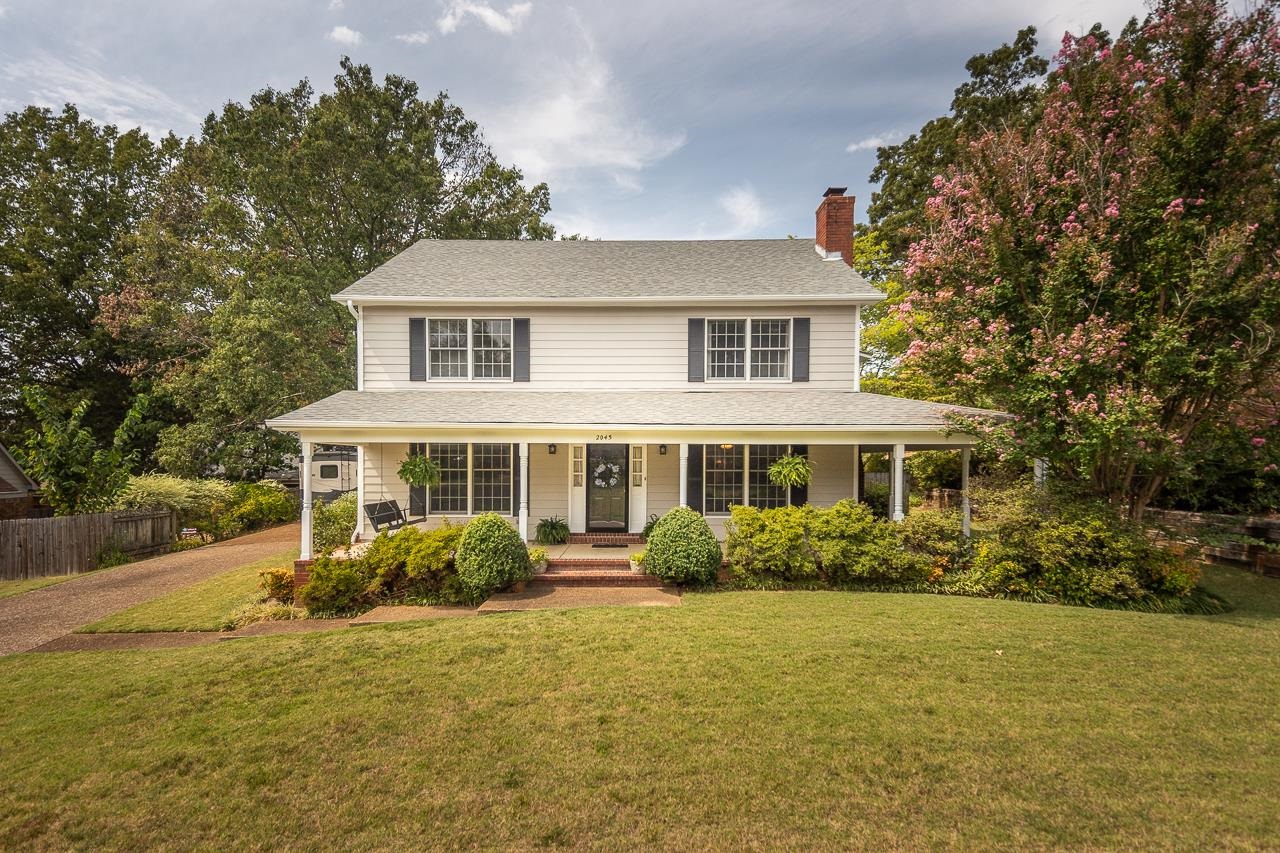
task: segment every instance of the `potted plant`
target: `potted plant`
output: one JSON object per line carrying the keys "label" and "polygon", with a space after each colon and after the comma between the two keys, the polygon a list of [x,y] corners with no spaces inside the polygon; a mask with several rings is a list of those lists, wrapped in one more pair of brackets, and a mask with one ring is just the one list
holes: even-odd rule
{"label": "potted plant", "polygon": [[769,467],[767,472],[770,482],[777,486],[786,488],[807,486],[812,480],[812,466],[804,456],[788,453],[775,460]]}
{"label": "potted plant", "polygon": [[568,542],[570,535],[569,527],[565,519],[558,517],[540,519],[536,525],[534,541],[541,545],[558,545]]}
{"label": "potted plant", "polygon": [[642,575],[645,571],[644,566],[645,554],[644,550],[630,555],[629,561],[631,572]]}
{"label": "potted plant", "polygon": [[545,573],[548,563],[548,553],[546,549],[542,547],[529,548],[529,557],[533,573],[536,574],[541,574]]}

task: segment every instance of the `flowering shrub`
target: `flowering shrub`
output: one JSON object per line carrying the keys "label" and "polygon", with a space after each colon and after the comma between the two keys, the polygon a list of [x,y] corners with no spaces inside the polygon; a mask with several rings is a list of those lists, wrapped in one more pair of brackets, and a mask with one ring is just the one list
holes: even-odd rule
{"label": "flowering shrub", "polygon": [[1065,37],[1031,128],[1012,123],[964,141],[957,164],[935,179],[920,241],[910,246],[905,293],[895,306],[913,341],[903,360],[903,372],[927,376],[957,401],[999,407],[1018,416],[1010,425],[969,425],[985,432],[992,455],[1021,465],[1034,458],[1050,458],[1059,477],[1076,480],[1136,519],[1171,477],[1198,470],[1210,448],[1201,426],[1268,394],[1280,360],[1280,235],[1275,212],[1275,164],[1280,156],[1280,124],[1275,121],[1276,86],[1280,83],[1280,40],[1271,3],[1234,15],[1223,3],[1162,0],[1143,23],[1112,41],[1104,32]]}

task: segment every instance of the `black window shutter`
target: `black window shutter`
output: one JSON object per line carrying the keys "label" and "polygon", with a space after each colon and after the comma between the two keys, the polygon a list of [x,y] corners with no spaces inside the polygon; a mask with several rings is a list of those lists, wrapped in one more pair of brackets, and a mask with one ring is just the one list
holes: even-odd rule
{"label": "black window shutter", "polygon": [[689,318],[688,323],[688,382],[705,382],[705,320],[701,318]]}
{"label": "black window shutter", "polygon": [[427,381],[427,357],[426,320],[422,318],[409,318],[409,381]]}
{"label": "black window shutter", "polygon": [[513,382],[530,382],[530,318],[514,318],[513,323]]}
{"label": "black window shutter", "polygon": [[[799,506],[808,502],[808,484],[801,486],[792,486],[790,489],[790,503],[794,506]],[[791,445],[791,453],[794,455],[808,457],[808,445]]]}
{"label": "black window shutter", "polygon": [[792,320],[793,351],[792,382],[808,382],[810,378],[809,364],[810,360],[810,318],[797,317]]}
{"label": "black window shutter", "polygon": [[[410,485],[409,490],[409,509],[408,513],[410,517],[425,517],[427,513],[427,487]],[[409,455],[414,456],[424,455],[426,451],[426,445],[422,443],[412,443],[409,447]]]}
{"label": "black window shutter", "polygon": [[704,450],[703,445],[689,445],[687,480],[686,484],[688,505],[697,512],[702,513],[704,504],[703,497],[703,462]]}
{"label": "black window shutter", "polygon": [[511,517],[518,517],[521,485],[521,477],[522,461],[520,455],[520,447],[519,443],[512,443],[511,448],[512,470],[511,481],[512,485],[511,506]]}

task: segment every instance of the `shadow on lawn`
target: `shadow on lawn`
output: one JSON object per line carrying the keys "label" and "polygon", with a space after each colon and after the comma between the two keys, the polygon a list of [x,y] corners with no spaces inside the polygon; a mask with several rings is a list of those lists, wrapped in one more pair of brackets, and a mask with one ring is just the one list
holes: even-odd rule
{"label": "shadow on lawn", "polygon": [[1280,579],[1267,577],[1239,568],[1212,565],[1203,567],[1202,586],[1227,601],[1234,609],[1228,614],[1204,617],[1220,621],[1255,621],[1259,619],[1271,620],[1280,618]]}

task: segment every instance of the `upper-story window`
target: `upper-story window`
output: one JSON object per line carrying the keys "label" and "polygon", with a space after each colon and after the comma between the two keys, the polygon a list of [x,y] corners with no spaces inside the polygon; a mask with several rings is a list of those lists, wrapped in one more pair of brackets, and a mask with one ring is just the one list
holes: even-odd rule
{"label": "upper-story window", "polygon": [[512,379],[512,362],[513,340],[511,319],[429,319],[428,324],[427,345],[431,379]]}
{"label": "upper-story window", "polygon": [[750,318],[746,319],[707,319],[706,324],[706,375],[709,380],[785,380],[789,378],[791,346],[791,319]]}

